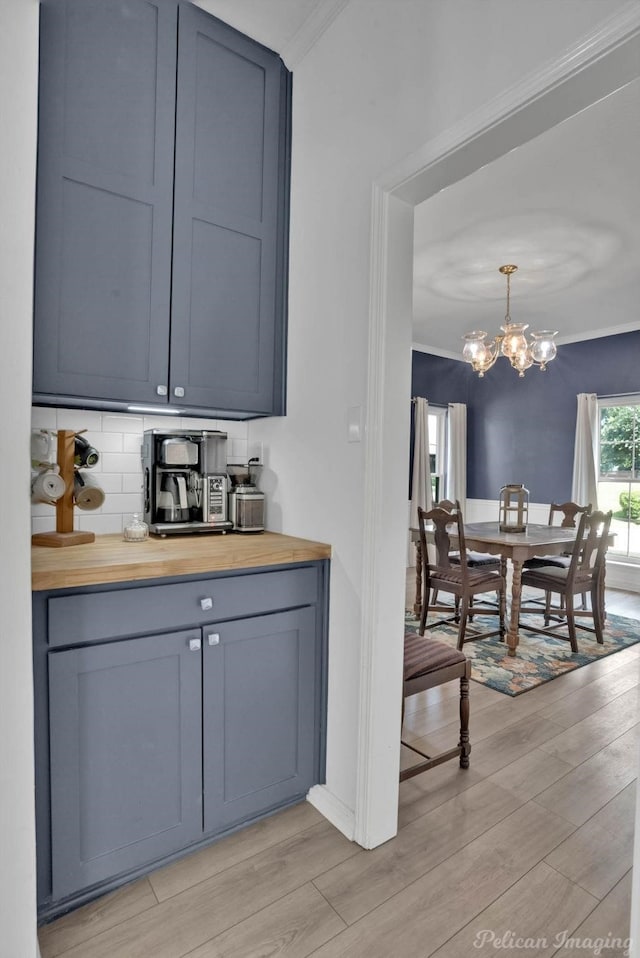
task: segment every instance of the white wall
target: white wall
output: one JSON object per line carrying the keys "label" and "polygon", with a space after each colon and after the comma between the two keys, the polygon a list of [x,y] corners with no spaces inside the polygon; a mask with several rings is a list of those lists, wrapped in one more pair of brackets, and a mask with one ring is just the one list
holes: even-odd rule
{"label": "white wall", "polygon": [[35,913],[35,864],[33,787],[33,744],[29,527],[29,444],[31,369],[32,276],[36,127],[37,29],[38,10],[36,0],[3,0],[0,9],[0,115],[2,119],[2,145],[0,149],[0,403],[4,454],[0,482],[0,936],[0,955],[7,958],[33,958],[37,953]]}
{"label": "white wall", "polygon": [[[271,497],[278,523],[273,528],[330,542],[334,545],[331,588],[328,789],[347,810],[355,808],[361,625],[363,620],[364,444],[347,443],[346,409],[366,404],[370,284],[371,184],[381,173],[549,59],[556,59],[595,24],[623,6],[622,0],[483,0],[351,0],[295,71],[291,251],[288,417],[250,424],[249,439],[263,438],[270,449]],[[16,348],[2,351],[1,397],[13,414],[7,429],[13,450],[24,448],[24,466],[7,474],[13,501],[25,504],[10,511],[3,527],[3,568],[10,567],[0,655],[11,657],[10,687],[5,697],[11,722],[10,767],[15,769],[10,788],[0,789],[0,815],[10,848],[0,878],[0,898],[24,936],[8,954],[31,958],[32,876],[31,870],[30,683],[28,660],[28,573],[27,440],[29,425],[30,232],[34,150],[36,29],[33,0],[4,0],[2,10],[12,29],[2,29],[2,63],[11,76],[0,88],[9,119],[2,162],[8,169],[0,181],[12,200],[10,215],[2,217],[3,237],[9,229],[9,259],[2,257],[8,280],[2,284],[3,327],[10,325]],[[399,555],[403,556],[407,459],[387,471],[397,479],[385,492],[402,528]],[[380,597],[386,609],[403,606],[395,585]],[[3,637],[8,633],[24,637],[24,646],[6,648]],[[380,423],[369,423],[370,436]],[[206,6],[215,14],[215,0]]]}
{"label": "white wall", "polygon": [[[335,547],[332,567],[329,671],[328,788],[346,808],[355,808],[356,791],[360,635],[363,613],[363,446],[347,443],[346,420],[348,406],[366,406],[370,288],[371,183],[389,168],[547,60],[555,59],[599,20],[618,10],[623,4],[604,0],[546,0],[533,4],[526,0],[457,0],[453,3],[436,0],[352,0],[295,70],[293,88],[293,133],[288,418],[250,424],[250,435],[265,438],[271,449],[271,464],[278,483],[272,493],[282,509],[283,531],[328,541]],[[406,459],[397,465],[396,482],[385,491],[390,502],[402,501],[402,523],[406,496]],[[403,597],[390,593],[382,599],[387,605],[402,608]]]}

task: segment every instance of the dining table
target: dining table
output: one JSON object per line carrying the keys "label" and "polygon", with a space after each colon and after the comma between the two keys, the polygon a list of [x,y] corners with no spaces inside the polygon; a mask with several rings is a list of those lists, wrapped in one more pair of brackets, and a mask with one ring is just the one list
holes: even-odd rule
{"label": "dining table", "polygon": [[[519,641],[519,625],[522,591],[521,576],[524,562],[530,558],[571,552],[577,535],[577,529],[529,523],[523,532],[503,532],[498,521],[464,523],[464,535],[467,549],[501,557],[502,574],[506,574],[508,561],[512,569],[511,595],[507,636],[508,655],[515,656]],[[411,539],[416,545],[416,598],[413,612],[419,617],[422,610],[422,551],[418,528],[411,528]],[[456,548],[457,538],[451,534],[451,547]],[[432,535],[427,528],[427,540],[432,542]]]}

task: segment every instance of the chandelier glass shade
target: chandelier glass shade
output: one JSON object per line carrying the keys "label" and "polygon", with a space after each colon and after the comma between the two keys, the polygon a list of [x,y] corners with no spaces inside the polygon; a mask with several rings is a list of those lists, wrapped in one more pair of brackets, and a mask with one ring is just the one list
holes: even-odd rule
{"label": "chandelier glass shade", "polygon": [[525,370],[536,364],[543,372],[556,355],[557,349],[554,339],[558,331],[543,330],[531,333],[531,343],[526,338],[527,324],[512,323],[510,313],[510,277],[519,268],[511,263],[498,268],[507,280],[507,304],[504,324],[501,328],[501,333],[488,342],[486,331],[474,330],[464,335],[465,344],[462,353],[463,357],[481,377],[492,367],[500,356],[507,358],[520,377],[524,377]]}

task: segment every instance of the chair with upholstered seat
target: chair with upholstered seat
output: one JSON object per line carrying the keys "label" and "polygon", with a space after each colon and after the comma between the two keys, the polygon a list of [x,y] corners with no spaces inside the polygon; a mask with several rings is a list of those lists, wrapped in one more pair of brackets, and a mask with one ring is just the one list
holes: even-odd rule
{"label": "chair with upholstered seat", "polygon": [[[519,626],[524,630],[569,640],[573,653],[578,651],[576,628],[595,633],[597,642],[603,644],[603,632],[605,616],[604,593],[605,560],[612,512],[605,513],[597,511],[581,514],[574,546],[568,567],[549,566],[524,570],[522,574],[522,585],[545,592],[545,609],[527,609],[528,613],[544,614],[544,628],[535,628],[526,623]],[[591,596],[591,609],[574,609],[574,595],[587,593]],[[576,616],[592,616],[593,627],[576,623]],[[551,608],[551,594],[559,595],[562,603],[560,608]],[[566,624],[568,636],[559,632]],[[558,625],[550,626],[551,619],[558,620]]]}
{"label": "chair with upholstered seat", "polygon": [[[548,526],[555,526],[555,516],[562,516],[559,526],[563,528],[575,528],[580,515],[590,513],[592,507],[590,502],[587,506],[581,506],[574,502],[569,501],[562,504],[551,503],[548,521]],[[523,568],[535,568],[543,566],[557,566],[563,568],[568,568],[571,556],[571,551],[562,555],[537,556],[526,560],[523,564]]]}
{"label": "chair with upholstered seat", "polygon": [[461,768],[468,768],[471,748],[469,737],[469,683],[471,664],[463,653],[443,643],[407,630],[404,637],[404,662],[402,718],[404,722],[404,705],[407,697],[456,679],[460,680],[460,738],[457,746],[431,756],[401,738],[401,743],[421,757],[423,761],[400,772],[400,782],[404,781],[444,762],[459,756]]}
{"label": "chair with upholstered seat", "polygon": [[[466,549],[466,560],[468,568],[481,568],[487,571],[501,571],[504,576],[504,569],[501,565],[501,557]],[[433,589],[430,599],[429,611],[446,611],[448,607],[438,603],[438,589]],[[456,508],[456,504],[450,500],[444,499],[436,503],[436,507],[451,512]],[[450,553],[449,559],[453,565],[459,565],[459,551],[455,550]],[[480,599],[480,604],[497,610],[497,604],[484,599]],[[470,609],[474,608],[474,601],[473,596],[470,602]],[[452,616],[457,622],[457,615]],[[456,610],[458,604],[456,601]]]}
{"label": "chair with upholstered seat", "polygon": [[[556,516],[562,516],[559,524],[560,528],[575,528],[579,517],[583,514],[590,514],[592,506],[590,502],[587,506],[581,506],[575,502],[569,501],[561,504],[551,503],[548,520],[548,526],[554,526]],[[572,551],[557,555],[549,555],[532,557],[524,561],[522,569],[532,569],[553,566],[568,569],[571,559]],[[582,594],[582,608],[587,609],[586,594]],[[521,613],[528,612],[529,608],[523,607]],[[548,596],[541,600],[529,600],[547,602]]]}
{"label": "chair with upholstered seat", "polygon": [[[425,633],[428,614],[434,607],[429,605],[429,598],[432,590],[451,594],[456,601],[455,620],[459,623],[457,647],[461,650],[465,642],[497,635],[503,640],[505,633],[505,578],[500,572],[481,568],[471,568],[468,564],[461,507],[457,501],[452,512],[437,506],[428,512],[418,507],[419,529],[423,567],[423,599],[420,626],[420,635]],[[499,616],[499,629],[483,632],[467,629],[467,619],[480,611],[472,607],[472,597],[490,592],[497,592],[497,608],[483,611],[482,615],[495,614]],[[434,563],[428,562],[427,539],[427,523],[435,544],[436,558]],[[458,555],[455,563],[451,560],[452,546],[452,537],[456,538]],[[449,619],[430,624],[431,628]]]}

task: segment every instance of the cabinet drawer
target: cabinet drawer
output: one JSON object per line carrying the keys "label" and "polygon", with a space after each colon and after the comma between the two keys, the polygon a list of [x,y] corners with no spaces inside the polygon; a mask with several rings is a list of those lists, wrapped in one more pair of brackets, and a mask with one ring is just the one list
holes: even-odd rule
{"label": "cabinet drawer", "polygon": [[179,628],[187,628],[230,618],[247,616],[316,603],[318,599],[318,569],[312,565],[299,568],[253,574],[204,579],[188,582],[53,597],[48,600],[48,634],[50,647],[93,642]]}

